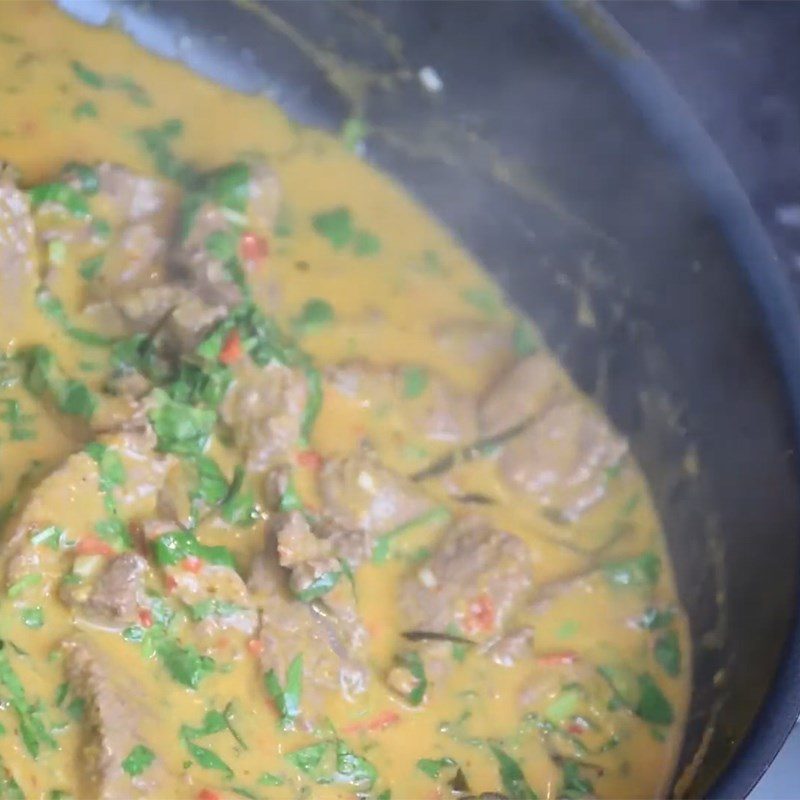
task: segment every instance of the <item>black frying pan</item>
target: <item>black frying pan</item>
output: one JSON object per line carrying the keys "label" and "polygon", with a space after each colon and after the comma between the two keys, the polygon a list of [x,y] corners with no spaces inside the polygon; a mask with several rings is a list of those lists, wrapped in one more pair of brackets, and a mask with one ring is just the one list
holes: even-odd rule
{"label": "black frying pan", "polygon": [[[667,530],[695,643],[694,691],[676,791],[691,796],[742,797],[750,790],[784,740],[800,709],[800,636],[796,615],[798,592],[798,467],[795,450],[800,403],[800,321],[769,244],[722,157],[653,65],[593,6],[486,3],[287,3],[267,5],[264,16],[228,2],[122,2],[61,0],[62,4],[91,22],[105,22],[109,15],[145,45],[243,91],[267,91],[301,121],[336,130],[355,107],[377,130],[368,140],[367,157],[401,181],[455,232],[497,277],[512,298],[536,319],[550,344],[583,388],[592,394],[629,438],[650,482]],[[430,64],[444,80],[444,91],[431,94],[418,81],[418,70]],[[577,305],[588,300],[595,314],[595,327],[578,324]]]}

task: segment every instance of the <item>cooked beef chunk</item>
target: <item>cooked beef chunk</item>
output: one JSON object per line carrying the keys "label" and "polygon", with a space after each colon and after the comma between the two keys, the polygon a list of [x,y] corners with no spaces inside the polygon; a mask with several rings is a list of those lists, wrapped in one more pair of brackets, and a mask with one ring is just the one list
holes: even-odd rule
{"label": "cooked beef chunk", "polygon": [[[208,302],[230,306],[235,305],[242,299],[240,290],[229,271],[224,257],[208,245],[215,235],[232,235],[238,240],[243,228],[250,233],[262,235],[271,231],[278,213],[281,196],[280,185],[274,173],[260,160],[231,164],[222,169],[233,182],[242,178],[246,183],[244,197],[237,195],[237,208],[233,208],[229,200],[208,198],[192,215],[184,237],[175,254],[176,263],[189,277],[190,281]],[[211,183],[218,181],[221,172],[209,174],[207,181]]]}
{"label": "cooked beef chunk", "polygon": [[285,366],[275,361],[261,368],[248,359],[244,359],[233,366],[233,381],[220,407],[221,418],[231,429],[235,445],[245,454],[249,470],[261,472],[284,461],[299,441],[303,414],[308,393],[306,379],[302,370]]}
{"label": "cooked beef chunk", "polygon": [[325,694],[340,690],[348,698],[366,690],[369,675],[365,663],[366,631],[356,615],[354,606],[344,603],[304,602],[294,597],[289,587],[287,572],[281,566],[273,546],[255,560],[248,585],[260,612],[259,638],[262,645],[261,662],[264,670],[272,669],[282,681],[294,657],[303,655],[303,682],[302,717],[310,728],[322,710]]}
{"label": "cooked beef chunk", "polygon": [[326,376],[331,385],[343,395],[353,399],[366,408],[378,410],[389,409],[402,416],[410,428],[431,440],[454,443],[469,443],[477,437],[476,406],[474,398],[457,390],[443,377],[428,370],[417,374],[424,375],[420,388],[413,390],[409,397],[408,386],[409,367],[376,365],[362,360],[353,360],[327,370]]}
{"label": "cooked beef chunk", "polygon": [[60,591],[61,599],[68,605],[75,607],[79,615],[96,624],[111,627],[123,627],[136,621],[138,611],[146,605],[144,581],[147,570],[147,561],[141,556],[134,553],[124,553],[107,560],[94,581],[89,583],[71,584],[62,584]]}
{"label": "cooked beef chunk", "polygon": [[291,511],[281,518],[279,523],[276,527],[277,535],[277,549],[280,565],[289,569],[305,562],[331,559],[331,544],[315,535],[306,517],[298,511]]}
{"label": "cooked beef chunk", "polygon": [[420,565],[401,585],[400,604],[407,628],[416,630],[443,631],[452,625],[471,638],[484,638],[501,630],[511,610],[532,587],[532,570],[529,550],[522,540],[508,533],[495,530],[478,517],[469,517],[456,522],[446,530],[431,557]]}
{"label": "cooked beef chunk", "polygon": [[484,393],[479,406],[479,421],[481,436],[485,437],[494,436],[542,413],[545,409],[559,394],[563,386],[563,377],[557,364],[547,354],[541,353],[529,356],[517,362]]}
{"label": "cooked beef chunk", "polygon": [[532,627],[524,626],[512,630],[486,643],[484,651],[496,664],[503,666],[512,666],[520,660],[530,656],[532,651],[534,639],[534,631]]}
{"label": "cooked beef chunk", "polygon": [[32,539],[36,534],[53,527],[61,527],[66,513],[78,506],[87,517],[102,518],[104,514],[103,501],[97,482],[97,465],[85,451],[70,455],[59,467],[43,478],[31,492],[17,514],[9,523],[5,540],[6,566],[6,582],[9,587],[30,575],[41,575],[41,581],[37,589],[48,592],[53,583],[67,567],[68,557],[62,550],[49,547],[46,543],[35,544]]}
{"label": "cooked beef chunk", "polygon": [[[50,527],[67,528],[71,536],[80,539],[91,532],[91,523],[107,518],[106,498],[99,484],[98,465],[89,453],[82,451],[70,456],[32,490],[25,503],[9,524],[5,547],[7,555],[6,580],[10,586],[27,575],[37,573],[43,577],[37,589],[47,591],[62,575],[72,557],[68,552],[50,547],[46,542],[33,543],[32,537]],[[125,473],[125,483],[112,489],[117,509],[122,517],[146,516],[154,511],[156,500],[174,457],[153,453],[154,440],[151,430],[123,431],[102,437],[97,441],[119,454]]]}
{"label": "cooked beef chunk", "polygon": [[164,280],[164,263],[174,221],[174,189],[165,181],[138,174],[121,165],[102,163],[97,166],[98,192],[93,202],[111,225],[111,236],[104,254],[102,268],[88,286],[92,299],[113,298],[121,293],[159,284]]}
{"label": "cooked beef chunk", "polygon": [[604,496],[607,488],[608,470],[618,464],[628,449],[626,442],[612,430],[599,413],[584,403],[572,400],[553,406],[521,434],[506,444],[500,457],[499,467],[506,481],[514,488],[534,496],[542,506],[555,512],[565,521],[573,521]]}
{"label": "cooked beef chunk", "polygon": [[382,465],[372,450],[365,446],[346,457],[327,460],[320,473],[319,489],[324,511],[337,524],[347,529],[364,531],[372,544],[380,536],[418,517],[432,508],[432,502],[416,485]]}
{"label": "cooked beef chunk", "polygon": [[135,675],[124,670],[98,647],[87,640],[78,639],[64,643],[67,676],[72,692],[85,701],[84,732],[86,743],[83,749],[82,774],[87,784],[84,789],[88,795],[117,799],[124,797],[155,796],[163,795],[169,777],[157,754],[153,763],[141,774],[134,776],[127,775],[121,764],[138,744],[146,746],[156,755],[159,743],[145,740],[141,731],[151,716],[156,716],[147,707],[144,694],[133,690],[136,685]]}
{"label": "cooked beef chunk", "polygon": [[[358,616],[353,587],[345,574],[347,569],[354,567],[366,560],[363,546],[355,550],[365,537],[355,532],[345,531],[320,520],[315,522],[314,529],[302,513],[293,511],[280,518],[275,526],[279,563],[289,571],[289,588],[295,596],[303,598],[304,594],[322,591],[323,603],[339,617],[357,620]],[[327,588],[330,579],[334,582],[331,588]]]}
{"label": "cooked beef chunk", "polygon": [[433,330],[434,339],[452,360],[492,377],[509,366],[514,356],[512,333],[508,328],[500,327],[496,324],[470,319],[455,318],[438,323]]}
{"label": "cooked beef chunk", "polygon": [[38,279],[34,238],[34,230],[28,197],[16,187],[12,171],[9,167],[0,164],[0,294],[3,302],[0,326],[4,347],[20,328],[21,321],[32,308]]}
{"label": "cooked beef chunk", "polygon": [[224,305],[207,303],[190,287],[172,283],[149,288],[121,297],[115,301],[125,333],[150,333],[158,327],[160,337],[175,351],[181,353],[193,350],[201,340],[227,313]]}
{"label": "cooked beef chunk", "polygon": [[175,456],[155,452],[157,437],[148,422],[100,438],[100,441],[118,452],[125,468],[125,482],[114,491],[120,513],[124,516],[141,514],[144,505],[149,510],[154,508],[169,472],[177,460]]}
{"label": "cooked beef chunk", "polygon": [[[471,517],[458,521],[445,532],[434,554],[401,583],[399,603],[406,629],[441,633],[449,631],[463,634],[475,641],[487,640],[490,636],[500,634],[513,609],[521,602],[532,586],[532,569],[530,552],[521,540],[510,534],[492,529],[481,518]],[[414,649],[421,659],[429,684],[434,684],[449,672],[452,664],[451,645],[446,642],[419,642]],[[412,670],[401,663],[393,668],[387,677],[388,686],[407,698],[416,681]]]}
{"label": "cooked beef chunk", "polygon": [[202,563],[197,571],[188,571],[179,566],[167,570],[174,583],[173,595],[189,606],[190,616],[200,622],[197,630],[204,648],[213,648],[216,634],[222,631],[238,631],[249,636],[254,633],[257,623],[257,613],[244,581],[235,570],[227,566]]}

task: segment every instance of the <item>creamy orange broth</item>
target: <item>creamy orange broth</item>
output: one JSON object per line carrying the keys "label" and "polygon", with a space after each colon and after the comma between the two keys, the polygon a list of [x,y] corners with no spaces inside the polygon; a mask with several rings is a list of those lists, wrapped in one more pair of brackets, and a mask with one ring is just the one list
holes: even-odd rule
{"label": "creamy orange broth", "polygon": [[[398,585],[443,532],[441,518],[418,524],[394,539],[388,560],[364,563],[353,574],[359,611],[369,634],[369,690],[349,701],[334,692],[325,703],[326,723],[314,730],[282,728],[257,658],[246,648],[216,654],[214,670],[194,690],[171,679],[161,660],[116,632],[82,625],[45,580],[5,595],[0,620],[5,664],[23,683],[25,697],[49,732],[35,758],[26,744],[8,675],[0,676],[0,755],[5,769],[0,797],[83,797],[95,791],[86,777],[94,751],[87,744],[87,720],[58,693],[66,674],[61,643],[79,630],[113,666],[136,676],[126,691],[149,700],[155,713],[142,719],[141,732],[173,779],[158,794],[173,797],[298,797],[455,798],[449,785],[460,768],[472,794],[501,791],[510,797],[650,797],[665,792],[681,739],[691,676],[690,647],[660,529],[643,477],[628,456],[610,473],[604,498],[568,526],[508,488],[491,457],[469,461],[423,483],[428,495],[457,518],[465,508],[451,497],[454,480],[462,494],[480,492],[497,500],[473,509],[497,528],[520,536],[531,551],[534,588],[545,595],[528,609],[535,636],[531,655],[504,667],[471,648],[417,706],[391,691],[383,680],[403,642],[404,621],[397,605]],[[303,336],[300,344],[320,368],[357,357],[381,364],[412,364],[443,375],[462,392],[479,395],[497,376],[496,364],[456,359],[430,335],[438,320],[476,320],[509,332],[521,323],[483,271],[457,243],[398,187],[325,133],[299,127],[266,99],[235,94],[142,51],[118,32],[85,28],[46,4],[0,3],[0,158],[16,166],[24,187],[55,179],[65,162],[112,161],[152,175],[154,160],[133,132],[179,118],[184,129],[170,144],[180,158],[206,170],[233,161],[243,153],[260,152],[280,180],[290,234],[270,236],[268,259],[248,277],[260,306],[288,332],[309,299],[325,299],[334,311],[334,320]],[[0,502],[19,500],[6,526],[32,516],[27,498],[44,476],[93,438],[84,424],[49,407],[12,380],[0,398],[18,401],[30,438],[13,439],[11,421],[0,422]],[[366,408],[328,388],[308,446],[324,460],[351,452],[365,436],[387,466],[406,476],[423,469],[452,448],[423,440],[395,409]],[[0,315],[0,336],[9,358],[38,343],[51,349],[65,373],[100,393],[109,350],[78,343],[39,310],[28,292]],[[55,524],[76,539],[104,516],[103,495],[44,481],[37,493],[39,529]],[[286,756],[301,748],[337,740],[374,767],[374,779],[360,784],[319,782]],[[379,238],[379,252],[358,256],[349,248],[336,249],[312,224],[315,214],[346,207],[356,227]],[[258,521],[246,528],[201,524],[198,539],[230,548],[245,574],[249,560],[263,545],[265,519],[271,515],[262,503]],[[236,737],[227,728],[193,740],[228,765],[230,773],[200,764],[181,734],[181,726],[199,727],[208,711],[229,708]],[[81,314],[83,284],[76,259],[67,256],[52,284],[74,324],[91,329],[95,321]],[[70,66],[76,59],[98,75],[128,76],[150,96],[150,105],[138,105],[125,90],[88,86]],[[643,586],[603,566],[646,554],[660,558],[661,572]],[[297,491],[310,509],[319,506],[314,470],[300,465],[295,472]],[[229,476],[238,458],[216,440],[209,451]],[[674,612],[651,629],[641,620],[650,608]],[[575,581],[564,591],[549,591],[560,579]],[[145,504],[134,515],[145,519],[154,509]]]}

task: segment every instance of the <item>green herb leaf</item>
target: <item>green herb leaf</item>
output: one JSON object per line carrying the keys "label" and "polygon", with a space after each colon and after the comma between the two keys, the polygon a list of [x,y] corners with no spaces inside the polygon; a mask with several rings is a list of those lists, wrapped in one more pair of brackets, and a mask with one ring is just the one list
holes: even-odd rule
{"label": "green herb leaf", "polygon": [[305,303],[300,313],[292,322],[292,327],[296,334],[302,336],[317,332],[333,322],[335,318],[335,314],[332,306],[326,300],[318,298],[312,298]]}
{"label": "green herb leaf", "polygon": [[312,217],[312,226],[317,233],[329,240],[334,249],[341,250],[350,243],[354,235],[354,230],[350,211],[346,207],[340,206],[328,211],[318,213]]}
{"label": "green herb leaf", "polygon": [[0,797],[4,800],[25,800],[25,796],[21,788],[14,778],[12,774],[0,757]]}
{"label": "green herb leaf", "polygon": [[526,320],[522,319],[518,319],[515,323],[513,331],[513,347],[516,355],[521,358],[535,353],[539,347],[538,339],[531,324]]}
{"label": "green herb leaf", "polygon": [[510,800],[538,800],[538,797],[528,784],[518,763],[502,749],[494,744],[490,744],[491,751],[498,763],[503,788]]}
{"label": "green herb leaf", "polygon": [[191,727],[184,724],[181,729],[181,735],[187,738],[194,739],[210,735],[221,732],[227,729],[228,725],[224,713],[215,710],[211,710],[206,712],[200,727]]}
{"label": "green herb leaf", "polygon": [[95,103],[91,101],[85,101],[75,105],[72,111],[72,115],[75,119],[96,118],[98,115],[98,109]]}
{"label": "green herb leaf", "polygon": [[244,162],[239,161],[226,165],[203,176],[203,186],[202,191],[220,206],[243,214],[247,210],[250,194],[250,167]]}
{"label": "green herb leaf", "polygon": [[495,289],[490,287],[470,287],[462,291],[461,295],[465,301],[487,316],[492,317],[496,316],[502,309],[502,302]]}
{"label": "green herb leaf", "polygon": [[[184,127],[179,119],[167,119],[158,127],[139,129],[136,133],[136,138],[152,158],[156,169],[160,174],[185,186],[193,187],[196,181],[196,173],[192,167],[173,153],[172,147],[174,139],[181,135]],[[182,209],[182,219],[185,212],[185,204],[190,201],[187,196]],[[193,209],[196,213],[199,206]]]}
{"label": "green herb leaf", "polygon": [[57,744],[40,718],[38,708],[30,703],[27,699],[23,685],[14,671],[5,651],[0,649],[0,684],[7,690],[10,707],[14,710],[18,720],[20,736],[27,751],[34,759],[38,758],[42,744],[55,749]]}
{"label": "green herb leaf", "polygon": [[330,742],[321,742],[287,753],[285,758],[303,773],[310,774],[314,773],[321,763],[326,751],[330,746]]}
{"label": "green herb leaf", "polygon": [[153,550],[157,563],[162,566],[168,566],[176,564],[190,556],[196,557],[214,565],[226,566],[235,569],[235,558],[228,548],[220,545],[216,546],[210,546],[201,544],[192,532],[176,531],[164,534],[153,541]]}
{"label": "green herb leaf", "polygon": [[205,241],[205,247],[207,252],[216,259],[220,261],[225,262],[237,257],[239,242],[239,238],[237,234],[232,231],[216,230],[210,233]]}
{"label": "green herb leaf", "polygon": [[419,526],[426,525],[437,525],[449,521],[451,514],[445,506],[437,506],[425,512],[418,516],[378,537],[375,542],[372,557],[373,563],[383,563],[389,558],[390,546],[394,539]]}
{"label": "green herb leaf", "polygon": [[657,584],[661,573],[661,560],[655,553],[647,552],[639,556],[607,565],[603,569],[606,579],[613,585],[623,587],[649,587]]}
{"label": "green herb leaf", "polygon": [[118,551],[125,550],[130,550],[132,547],[132,541],[126,523],[118,517],[113,516],[107,519],[99,521],[95,524],[94,529],[102,539],[110,544]]}
{"label": "green herb leaf", "polygon": [[22,353],[21,357],[25,366],[24,382],[27,389],[35,396],[40,397],[45,394],[49,394],[58,408],[65,413],[81,416],[90,419],[97,405],[96,399],[84,384],[76,380],[66,379],[60,369],[52,352],[44,346],[38,345]]}
{"label": "green herb leaf", "polygon": [[373,764],[366,759],[352,751],[343,740],[338,740],[336,746],[336,774],[333,782],[344,783],[358,787],[369,792],[377,778],[377,771]]}
{"label": "green herb leaf", "polygon": [[193,621],[200,621],[212,616],[223,617],[231,616],[245,610],[243,606],[214,598],[209,598],[188,607],[190,616]]}
{"label": "green herb leaf", "polygon": [[104,261],[103,255],[95,255],[97,256],[88,257],[81,262],[78,272],[83,279],[87,281],[91,281],[98,275],[102,268]]}
{"label": "green herb leaf", "polygon": [[71,215],[78,218],[88,218],[91,214],[86,198],[79,192],[64,182],[51,182],[32,187],[29,191],[29,195],[33,208],[37,209],[45,203],[53,203],[61,206]]}
{"label": "green herb leaf", "polygon": [[342,571],[332,571],[321,574],[313,582],[303,589],[295,592],[295,596],[303,602],[308,603],[327,594],[337,585],[342,575]]}
{"label": "green herb leaf", "polygon": [[22,609],[20,616],[23,623],[27,628],[38,629],[44,626],[44,614],[41,606],[35,606]]}
{"label": "green herb leaf", "polygon": [[659,725],[670,725],[674,720],[674,715],[671,705],[651,675],[645,673],[638,676],[638,681],[640,696],[635,712],[640,717],[648,722]]}
{"label": "green herb leaf", "polygon": [[656,660],[666,673],[672,677],[676,677],[680,674],[681,668],[681,653],[678,635],[676,631],[671,630],[664,633],[656,639],[654,646],[654,656]]}
{"label": "green herb leaf", "polygon": [[56,323],[64,332],[69,337],[83,344],[98,347],[108,347],[114,343],[113,339],[90,330],[76,326],[69,320],[60,300],[49,292],[48,288],[40,287],[36,293],[36,304],[41,312]]}
{"label": "green herb leaf", "polygon": [[261,785],[268,786],[279,786],[285,784],[285,779],[281,776],[266,772],[264,772],[259,777],[257,782]]}
{"label": "green herb leaf", "polygon": [[443,769],[450,767],[457,766],[457,762],[448,756],[440,759],[422,759],[418,760],[416,766],[420,770],[430,778],[435,780],[439,778]]}
{"label": "green herb leaf", "polygon": [[44,545],[54,550],[58,549],[60,539],[65,531],[57,526],[49,526],[31,536],[31,543],[37,546]]}
{"label": "green herb leaf", "polygon": [[641,628],[648,630],[655,630],[663,628],[669,625],[675,617],[675,611],[669,608],[665,609],[647,608],[637,622],[637,625]]}
{"label": "green herb leaf", "polygon": [[158,449],[164,452],[170,452],[180,455],[200,455],[206,447],[216,421],[216,414],[212,409],[197,408],[171,399],[161,390],[155,390],[154,395],[158,406],[148,415],[158,439]]}
{"label": "green herb leaf", "polygon": [[341,130],[340,137],[345,148],[353,152],[357,152],[362,145],[364,139],[371,131],[371,127],[364,119],[357,117],[350,117],[345,120]]}
{"label": "green herb leaf", "polygon": [[402,392],[404,397],[410,399],[417,398],[422,395],[427,387],[429,380],[429,376],[427,370],[423,367],[410,365],[403,368],[402,373]]}
{"label": "green herb leaf", "polygon": [[415,651],[408,651],[398,654],[395,658],[396,664],[407,669],[415,680],[416,684],[405,697],[408,703],[413,706],[418,706],[423,702],[428,686],[428,682],[423,662],[419,654]]}
{"label": "green herb leaf", "polygon": [[270,669],[264,676],[264,681],[266,689],[276,706],[281,716],[281,721],[284,729],[291,726],[295,718],[299,715],[302,690],[303,667],[302,662],[302,654],[298,654],[292,659],[287,670],[285,687],[281,687],[280,680],[274,670]]}
{"label": "green herb leaf", "polygon": [[10,598],[15,598],[24,593],[26,589],[27,589],[42,582],[42,576],[39,572],[26,574],[9,586],[7,593]]}
{"label": "green herb leaf", "polygon": [[229,486],[227,480],[216,462],[208,456],[202,455],[196,455],[192,462],[197,472],[197,487],[195,491],[195,496],[211,507],[223,501],[228,493]]}
{"label": "green herb leaf", "polygon": [[368,257],[378,254],[381,250],[381,241],[376,235],[368,231],[359,230],[355,232],[353,243],[353,251],[356,256],[363,257]]}
{"label": "green herb leaf", "polygon": [[94,167],[75,161],[71,161],[64,165],[61,172],[62,178],[69,181],[74,181],[78,183],[80,187],[80,191],[88,195],[95,195],[99,190],[99,177],[97,171]]}
{"label": "green herb leaf", "polygon": [[100,89],[105,87],[105,80],[103,76],[87,67],[79,61],[71,61],[71,67],[73,72],[78,79],[86,85],[96,89]]}
{"label": "green herb leaf", "polygon": [[184,743],[189,753],[198,765],[206,769],[215,770],[223,773],[224,777],[231,778],[235,775],[233,771],[224,760],[211,750],[199,745],[187,738],[184,738]]}
{"label": "green herb leaf", "polygon": [[562,773],[562,786],[558,796],[567,800],[580,800],[583,798],[593,798],[596,796],[594,787],[591,781],[580,773],[583,765],[578,761],[571,759],[563,759],[561,763]]}
{"label": "green herb leaf", "polygon": [[258,518],[258,513],[253,492],[249,490],[243,492],[244,470],[241,465],[237,465],[233,479],[227,493],[220,506],[220,512],[223,519],[229,523],[241,527],[248,527]]}
{"label": "green herb leaf", "polygon": [[214,672],[215,664],[212,658],[202,655],[192,646],[183,647],[175,641],[166,639],[157,646],[156,651],[170,675],[174,680],[191,689],[197,689],[203,679]]}
{"label": "green herb leaf", "polygon": [[137,744],[132,749],[128,755],[121,763],[122,768],[129,776],[137,776],[141,774],[152,764],[155,759],[155,755],[153,751],[141,744]]}
{"label": "green herb leaf", "polygon": [[92,442],[86,446],[85,450],[98,465],[99,481],[99,487],[104,496],[106,510],[114,516],[117,512],[116,502],[113,491],[115,487],[122,486],[126,479],[125,469],[118,452],[98,442]]}
{"label": "green herb leaf", "polygon": [[301,436],[300,443],[302,447],[308,447],[313,427],[321,409],[323,400],[323,386],[321,373],[309,363],[305,368],[305,373],[307,388],[307,396],[301,419]]}

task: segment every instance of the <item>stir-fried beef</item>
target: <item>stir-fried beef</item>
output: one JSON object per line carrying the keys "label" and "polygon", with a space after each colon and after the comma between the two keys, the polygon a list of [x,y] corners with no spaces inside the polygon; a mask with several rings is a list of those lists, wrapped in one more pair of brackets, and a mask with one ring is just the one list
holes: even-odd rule
{"label": "stir-fried beef", "polygon": [[247,359],[233,366],[233,381],[220,408],[222,420],[231,428],[235,444],[245,456],[248,468],[260,473],[285,460],[289,452],[297,446],[300,437],[303,411],[306,405],[308,389],[303,371],[274,362],[260,368]]}
{"label": "stir-fried beef", "polygon": [[429,370],[419,371],[412,367],[393,366],[388,367],[361,360],[353,360],[329,369],[326,374],[330,384],[340,393],[377,412],[390,410],[406,420],[410,428],[422,436],[436,441],[452,443],[465,443],[473,441],[477,437],[476,406],[474,398],[456,389],[443,377]]}
{"label": "stir-fried beef", "polygon": [[133,553],[124,553],[106,560],[95,579],[76,584],[72,583],[61,584],[60,596],[63,601],[74,608],[78,615],[96,624],[108,627],[123,627],[136,621],[138,611],[146,605],[144,581],[148,565],[143,556]]}
{"label": "stir-fried beef", "polygon": [[508,367],[514,356],[511,330],[492,323],[468,319],[453,318],[440,322],[434,327],[433,334],[435,340],[448,355],[458,363],[469,366],[492,378]]}
{"label": "stir-fried beef", "polygon": [[[522,601],[532,586],[532,570],[529,550],[521,540],[511,534],[493,529],[478,517],[462,519],[446,530],[433,554],[410,574],[401,585],[399,604],[407,629],[440,633],[449,632],[467,636],[472,641],[480,642],[502,634],[506,622],[514,608]],[[443,641],[423,641],[414,646],[424,666],[428,681],[434,683],[448,673],[452,665],[451,646]],[[401,663],[390,671],[387,679],[390,686],[402,695],[408,696],[408,688],[414,681],[413,670]]]}
{"label": "stir-fried beef", "polygon": [[560,393],[564,387],[564,379],[556,363],[545,353],[537,353],[517,362],[487,389],[479,404],[479,420],[481,435],[485,437],[496,435],[540,414]]}
{"label": "stir-fried beef", "polygon": [[331,605],[314,601],[305,602],[294,595],[289,585],[288,575],[279,562],[277,549],[271,553],[269,549],[255,560],[248,585],[260,612],[259,640],[262,647],[260,658],[264,670],[273,670],[282,680],[294,658],[302,657],[304,676],[302,714],[309,724],[320,714],[327,692],[340,691],[350,698],[366,690],[369,674],[364,663],[366,632],[355,614],[348,611],[346,603]]}
{"label": "stir-fried beef", "polygon": [[207,194],[191,215],[182,239],[174,255],[176,263],[204,299],[211,304],[236,305],[242,298],[241,291],[231,273],[228,262],[229,252],[222,253],[210,243],[225,237],[232,237],[237,244],[243,230],[249,235],[263,235],[272,229],[280,206],[281,192],[280,185],[272,171],[261,161],[251,160],[247,162],[238,162],[208,176],[207,181],[212,186],[224,180],[236,187],[226,193],[220,192]]}
{"label": "stir-fried beef", "polygon": [[553,511],[566,521],[573,521],[603,497],[607,491],[608,470],[617,465],[627,451],[627,443],[618,436],[598,413],[582,402],[568,401],[552,407],[520,435],[506,444],[499,460],[499,468],[509,485],[534,497],[543,506]]}
{"label": "stir-fried beef", "polygon": [[31,311],[38,278],[33,225],[28,196],[16,186],[12,170],[7,166],[0,164],[0,289],[3,301],[3,318],[0,329],[10,337],[23,319],[23,315]]}
{"label": "stir-fried beef", "polygon": [[157,755],[147,770],[137,775],[130,775],[122,766],[124,760],[138,746],[147,746],[155,755],[158,751],[157,742],[145,740],[142,729],[148,718],[155,716],[154,710],[148,706],[146,695],[133,689],[136,685],[135,673],[123,669],[100,649],[87,640],[75,639],[64,644],[66,659],[66,672],[72,692],[86,703],[83,725],[85,740],[83,759],[86,790],[102,798],[158,796],[169,776]]}
{"label": "stir-fried beef", "polygon": [[89,285],[91,296],[96,299],[113,298],[122,293],[160,284],[164,280],[167,249],[174,222],[174,188],[164,181],[136,173],[126,167],[102,162],[97,167],[98,190],[95,202],[111,226],[110,238],[104,253],[102,267]]}
{"label": "stir-fried beef", "polygon": [[351,455],[327,461],[320,473],[319,488],[325,512],[336,523],[345,528],[363,530],[372,542],[380,536],[413,520],[432,508],[432,502],[419,487],[384,466],[368,447],[362,447]]}

